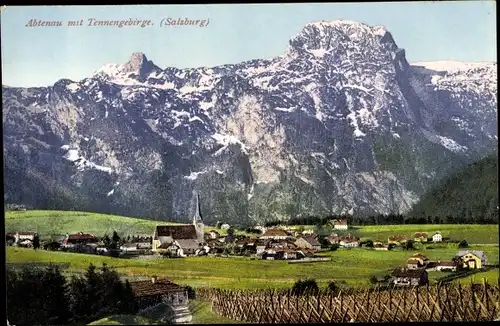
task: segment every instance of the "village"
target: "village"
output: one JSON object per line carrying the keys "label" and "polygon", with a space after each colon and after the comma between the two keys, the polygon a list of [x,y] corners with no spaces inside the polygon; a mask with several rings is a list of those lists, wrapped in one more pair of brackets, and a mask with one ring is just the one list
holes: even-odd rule
{"label": "village", "polygon": [[[81,232],[62,236],[57,239],[40,243],[40,235],[34,232],[7,232],[5,245],[80,253],[104,255],[125,258],[153,257],[171,259],[193,256],[228,257],[245,256],[251,259],[276,260],[286,260],[290,263],[329,261],[320,254],[330,251],[358,248],[369,250],[413,250],[417,243],[441,243],[452,240],[443,237],[438,230],[431,236],[423,232],[415,233],[412,240],[400,235],[389,236],[385,243],[381,239],[361,241],[359,237],[350,234],[347,219],[336,219],[328,221],[334,232],[321,236],[312,229],[304,229],[303,227],[277,226],[267,228],[260,226],[254,227],[261,233],[254,236],[235,234],[233,229],[227,224],[220,228],[228,234],[223,235],[215,229],[205,232],[203,221],[198,209],[192,223],[184,225],[157,225],[151,235],[138,235],[121,238],[115,231],[110,238],[107,234],[103,237]],[[419,252],[409,256],[405,266],[396,267],[390,276],[390,283],[396,286],[428,285],[428,271],[454,272],[461,270],[481,270],[487,265],[487,259],[483,251],[458,250],[457,254],[449,260],[431,261]]]}

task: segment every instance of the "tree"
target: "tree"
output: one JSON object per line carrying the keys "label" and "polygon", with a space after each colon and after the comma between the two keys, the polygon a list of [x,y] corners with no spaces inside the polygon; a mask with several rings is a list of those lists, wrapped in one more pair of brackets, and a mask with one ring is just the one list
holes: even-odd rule
{"label": "tree", "polygon": [[120,241],[121,240],[119,236],[116,231],[113,231],[113,234],[111,240],[111,245],[112,249],[117,249],[119,247]]}
{"label": "tree", "polygon": [[467,248],[468,246],[468,242],[466,240],[462,240],[458,245],[458,248]]}
{"label": "tree", "polygon": [[366,240],[365,245],[365,247],[369,248],[373,248],[373,241],[371,240]]}
{"label": "tree", "polygon": [[334,281],[330,281],[327,286],[327,290],[331,293],[337,293],[339,289],[335,283]]}
{"label": "tree", "polygon": [[292,294],[298,296],[304,295],[315,294],[319,292],[319,288],[316,282],[313,279],[303,280],[299,280],[293,285],[292,290]]}
{"label": "tree", "polygon": [[408,240],[404,246],[402,247],[406,250],[412,250],[414,249],[413,240]]}
{"label": "tree", "polygon": [[38,234],[35,234],[33,241],[33,249],[36,250],[40,248],[40,239]]}
{"label": "tree", "polygon": [[231,237],[233,237],[235,232],[234,228],[232,227],[230,227],[227,231],[227,235]]}
{"label": "tree", "polygon": [[388,245],[388,250],[393,250],[396,246],[396,245],[392,243]]}
{"label": "tree", "polygon": [[50,266],[46,269],[24,267],[19,274],[12,270],[7,269],[7,311],[9,321],[14,324],[49,325],[57,325],[68,324],[70,317],[68,302],[66,295],[66,280],[61,274],[58,268]]}
{"label": "tree", "polygon": [[103,238],[103,242],[105,247],[108,248],[111,246],[111,240],[107,234],[105,234]]}
{"label": "tree", "polygon": [[330,247],[330,251],[335,251],[339,248],[339,244],[333,243],[335,244],[331,244]]}

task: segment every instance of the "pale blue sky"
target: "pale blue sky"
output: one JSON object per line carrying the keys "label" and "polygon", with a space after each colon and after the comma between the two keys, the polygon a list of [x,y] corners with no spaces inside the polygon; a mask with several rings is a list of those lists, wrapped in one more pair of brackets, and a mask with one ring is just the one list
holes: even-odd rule
{"label": "pale blue sky", "polygon": [[[339,19],[354,20],[373,25],[384,25],[392,34],[398,46],[405,49],[408,62],[443,60],[474,61],[496,61],[496,18],[495,1],[459,2],[371,3],[290,4],[246,5],[233,4],[229,5],[93,6],[63,6],[9,7],[1,14],[2,58],[2,84],[12,86],[50,86],[62,77],[77,80],[87,77],[106,63],[125,63],[133,52],[142,52],[159,66],[184,68],[188,67],[213,66],[260,58],[268,58],[283,54],[290,38],[297,34],[308,22]],[[129,27],[24,27],[31,18],[46,20],[75,20],[91,18],[112,20],[134,18],[151,20],[155,25],[147,28]],[[167,18],[211,19],[209,25],[203,28],[191,26],[160,28],[160,19]]]}

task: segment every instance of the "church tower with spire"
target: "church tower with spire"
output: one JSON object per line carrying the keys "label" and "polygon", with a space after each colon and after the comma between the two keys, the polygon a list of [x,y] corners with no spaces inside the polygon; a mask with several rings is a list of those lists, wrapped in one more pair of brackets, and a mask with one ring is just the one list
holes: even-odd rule
{"label": "church tower with spire", "polygon": [[200,205],[199,195],[197,191],[195,190],[194,189],[193,194],[195,201],[195,212],[193,218],[193,225],[195,226],[197,237],[197,239],[199,243],[203,243],[204,241],[204,225],[201,214]]}

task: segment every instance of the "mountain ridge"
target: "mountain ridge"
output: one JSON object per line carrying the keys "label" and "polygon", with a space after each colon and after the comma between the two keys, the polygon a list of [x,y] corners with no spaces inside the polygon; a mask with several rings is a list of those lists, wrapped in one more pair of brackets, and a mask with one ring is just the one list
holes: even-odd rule
{"label": "mountain ridge", "polygon": [[[478,158],[496,143],[496,77],[496,69],[488,65],[458,70],[440,72],[410,65],[387,30],[358,23],[311,23],[291,39],[284,55],[268,59],[249,60],[238,64],[193,69],[159,68],[142,53],[134,53],[126,64],[106,64],[93,75],[77,82],[64,79],[47,88],[4,88],[4,127],[11,142],[7,151],[18,158],[16,165],[41,170],[48,180],[54,179],[54,163],[64,178],[58,181],[72,192],[87,195],[96,207],[115,213],[125,210],[137,210],[142,216],[183,218],[188,210],[186,203],[193,187],[199,189],[203,208],[210,220],[255,221],[307,214],[355,213],[360,215],[408,211],[431,184],[452,170]],[[9,196],[22,199],[23,194],[10,187]],[[52,166],[39,157],[45,155],[54,159]]]}

